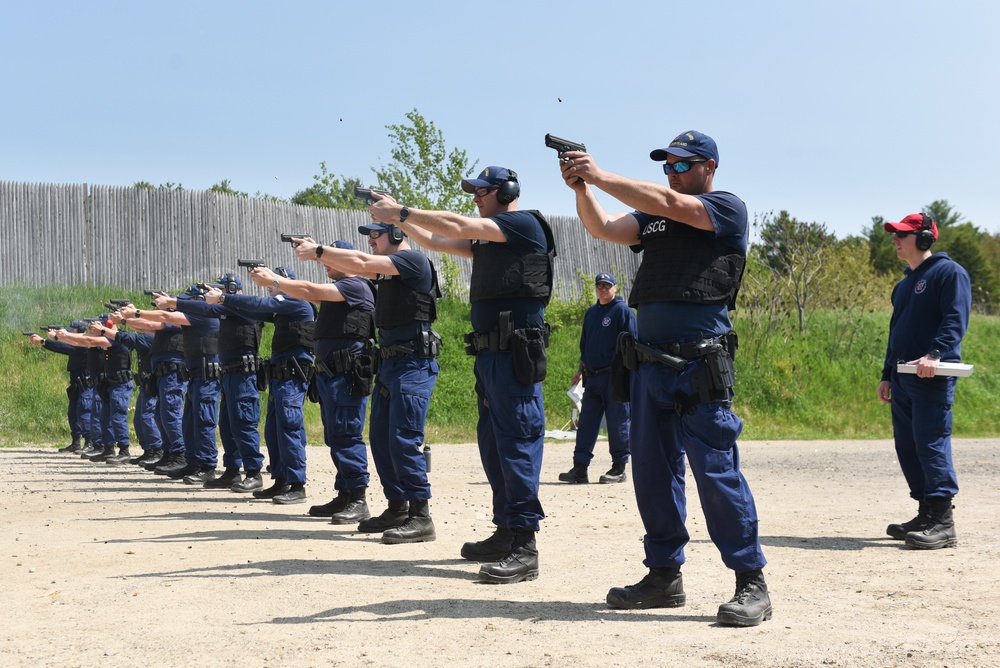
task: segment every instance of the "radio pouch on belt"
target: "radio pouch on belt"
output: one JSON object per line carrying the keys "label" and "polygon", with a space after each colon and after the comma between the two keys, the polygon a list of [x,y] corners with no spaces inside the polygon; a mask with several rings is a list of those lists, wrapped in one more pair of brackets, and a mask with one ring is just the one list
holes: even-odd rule
{"label": "radio pouch on belt", "polygon": [[621,403],[628,403],[630,399],[631,372],[637,365],[634,344],[634,338],[630,332],[625,331],[619,334],[612,361],[609,377],[612,400]]}
{"label": "radio pouch on belt", "polygon": [[546,349],[548,342],[548,323],[544,328],[529,328],[512,330],[510,346],[515,377],[519,383],[528,385],[543,381],[547,374],[547,358]]}

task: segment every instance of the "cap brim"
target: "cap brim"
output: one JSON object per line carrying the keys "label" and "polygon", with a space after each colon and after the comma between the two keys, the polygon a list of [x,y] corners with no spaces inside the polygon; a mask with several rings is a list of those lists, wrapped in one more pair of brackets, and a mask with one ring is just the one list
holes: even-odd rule
{"label": "cap brim", "polygon": [[485,180],[477,179],[467,179],[461,181],[461,186],[464,192],[469,193],[474,193],[476,189],[483,187],[492,187],[495,185]]}
{"label": "cap brim", "polygon": [[650,154],[650,158],[655,161],[665,161],[670,154],[681,158],[704,157],[697,153],[674,147],[669,147],[667,148],[654,150]]}
{"label": "cap brim", "polygon": [[887,232],[902,232],[915,231],[915,229],[910,223],[894,222],[886,222],[883,229]]}
{"label": "cap brim", "polygon": [[369,224],[358,226],[359,233],[363,235],[367,235],[374,231],[378,231],[383,232],[387,230],[387,226],[381,223],[373,223]]}

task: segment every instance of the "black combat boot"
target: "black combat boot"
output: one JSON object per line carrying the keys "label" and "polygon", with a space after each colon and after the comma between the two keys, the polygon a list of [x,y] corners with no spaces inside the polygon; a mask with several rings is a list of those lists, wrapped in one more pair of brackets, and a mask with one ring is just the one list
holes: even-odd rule
{"label": "black combat boot", "polygon": [[165,455],[160,461],[159,464],[154,466],[154,474],[168,476],[177,471],[184,469],[187,465],[186,459],[183,452],[178,452]]}
{"label": "black combat boot", "polygon": [[383,534],[382,542],[386,544],[394,544],[436,541],[436,534],[434,525],[429,513],[429,500],[408,501],[408,516],[400,526],[386,530]]}
{"label": "black combat boot", "polygon": [[500,560],[510,552],[514,537],[514,531],[505,527],[497,527],[494,533],[486,539],[476,542],[466,542],[461,549],[461,555],[464,559],[481,562],[495,562]]}
{"label": "black combat boot", "polygon": [[74,436],[70,444],[62,448],[58,449],[58,452],[63,453],[73,453],[78,451],[81,449],[80,436]]}
{"label": "black combat boot", "polygon": [[636,584],[623,587],[618,587],[610,589],[606,597],[606,602],[610,607],[618,609],[634,609],[667,608],[681,607],[685,605],[686,597],[683,587],[683,581],[680,568],[650,568],[648,574]]}
{"label": "black combat boot", "polygon": [[271,502],[281,505],[289,505],[293,504],[304,503],[306,499],[306,493],[304,483],[290,483],[285,491],[273,497]]}
{"label": "black combat boot", "polygon": [[479,581],[492,584],[509,584],[537,579],[538,575],[538,553],[536,547],[535,532],[525,529],[514,529],[514,536],[510,552],[499,561],[482,565],[479,572]]}
{"label": "black combat boot", "polygon": [[287,482],[284,478],[273,478],[271,486],[267,488],[258,490],[253,492],[253,497],[260,499],[272,499],[275,497],[288,491],[289,486]]}
{"label": "black combat boot", "polygon": [[625,482],[627,478],[626,469],[626,462],[615,462],[607,473],[601,475],[599,481],[601,484],[618,483]]}
{"label": "black combat boot", "polygon": [[112,465],[123,465],[128,464],[131,458],[128,445],[119,444],[118,445],[118,454],[112,456],[105,459],[105,463]]}
{"label": "black combat boot", "polygon": [[196,467],[193,472],[183,476],[183,483],[189,485],[194,485],[204,487],[207,482],[214,481],[217,476],[215,467],[207,466],[203,467]]}
{"label": "black combat boot", "polygon": [[368,521],[371,516],[369,510],[366,499],[366,488],[363,487],[350,490],[346,492],[346,503],[342,509],[332,514],[330,521],[331,524],[340,525],[355,524]]}
{"label": "black combat boot", "polygon": [[953,516],[953,507],[951,498],[939,499],[926,499],[928,507],[928,518],[926,528],[908,533],[905,538],[905,544],[909,547],[917,549],[938,549],[957,546],[957,539]]}
{"label": "black combat boot", "polygon": [[115,456],[115,445],[106,445],[100,452],[87,457],[91,462],[105,462],[109,458]]}
{"label": "black combat boot", "polygon": [[400,526],[408,517],[408,502],[404,500],[389,500],[387,509],[377,517],[361,520],[358,526],[358,531],[362,533],[382,533],[389,529]]}
{"label": "black combat boot", "polygon": [[569,483],[584,484],[589,483],[588,470],[588,465],[575,463],[569,472],[560,473],[558,477],[560,481]]}
{"label": "black combat boot", "polygon": [[758,570],[736,573],[736,589],[734,597],[726,603],[720,605],[717,615],[717,620],[720,625],[745,627],[756,626],[772,617],[772,608],[769,598],[767,586],[763,576],[762,570]]}
{"label": "black combat boot", "polygon": [[230,489],[234,492],[252,492],[263,488],[263,483],[260,471],[247,471],[243,480],[235,480]]}
{"label": "black combat boot", "polygon": [[[184,467],[177,470],[170,471],[166,474],[170,479],[181,480],[189,476],[193,476],[202,472],[202,470],[196,463],[186,463]],[[195,484],[202,484],[204,480],[194,483]],[[211,472],[214,477],[214,467]]]}
{"label": "black combat boot", "polygon": [[338,490],[337,496],[325,504],[311,506],[308,512],[309,515],[315,517],[331,517],[335,514],[344,510],[350,500],[350,494],[348,490]]}
{"label": "black combat boot", "polygon": [[928,505],[925,500],[920,500],[919,503],[917,515],[910,520],[902,523],[888,525],[886,533],[894,539],[899,540],[905,540],[906,534],[912,531],[922,531],[927,528],[928,516]]}
{"label": "black combat boot", "polygon": [[202,486],[209,489],[230,489],[235,482],[241,480],[240,471],[240,467],[227,467],[221,476],[205,481]]}
{"label": "black combat boot", "polygon": [[90,457],[103,452],[103,445],[88,442],[85,448],[77,452],[82,459],[89,459]]}

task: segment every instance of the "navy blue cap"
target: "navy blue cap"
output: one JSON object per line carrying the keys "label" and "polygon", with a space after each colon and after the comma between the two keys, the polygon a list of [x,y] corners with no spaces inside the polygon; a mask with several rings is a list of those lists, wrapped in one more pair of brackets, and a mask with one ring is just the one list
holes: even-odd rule
{"label": "navy blue cap", "polygon": [[601,283],[607,283],[613,286],[617,284],[615,277],[611,273],[603,272],[596,275],[595,280],[595,285]]}
{"label": "navy blue cap", "polygon": [[337,240],[330,244],[333,248],[349,250],[356,250],[356,247],[351,243],[347,241],[341,240]]}
{"label": "navy blue cap", "polygon": [[296,280],[297,276],[296,272],[292,269],[288,267],[282,266],[278,266],[273,271],[278,275],[291,280]]}
{"label": "navy blue cap", "polygon": [[483,187],[492,188],[497,188],[507,181],[517,181],[517,175],[510,170],[506,168],[495,166],[489,166],[484,169],[476,179],[462,179],[461,186],[466,193],[474,193],[476,189]]}
{"label": "navy blue cap", "polygon": [[[389,232],[393,225],[385,223],[370,223],[358,227],[359,233],[366,236],[371,232],[375,231],[384,232]],[[348,242],[339,242],[343,244]]]}
{"label": "navy blue cap", "polygon": [[691,158],[697,156],[715,160],[717,167],[719,163],[719,152],[715,141],[709,136],[697,131],[689,131],[679,135],[671,142],[667,148],[653,150],[650,154],[650,158],[655,161],[665,161],[668,155],[673,155],[680,158]]}

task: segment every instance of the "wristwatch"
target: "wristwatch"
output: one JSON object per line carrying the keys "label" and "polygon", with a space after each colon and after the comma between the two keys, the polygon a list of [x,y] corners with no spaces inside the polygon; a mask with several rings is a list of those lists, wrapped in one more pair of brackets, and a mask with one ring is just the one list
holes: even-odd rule
{"label": "wristwatch", "polygon": [[274,279],[272,282],[272,286],[275,290],[279,289],[279,283],[280,279]]}
{"label": "wristwatch", "polygon": [[324,251],[324,249],[323,245],[318,245],[316,249],[315,250],[315,254],[317,258],[321,257]]}
{"label": "wristwatch", "polygon": [[929,359],[941,360],[941,352],[936,349],[932,349],[924,356]]}
{"label": "wristwatch", "polygon": [[224,293],[219,296],[219,304],[224,304],[226,296],[226,294]]}
{"label": "wristwatch", "polygon": [[405,222],[411,212],[407,206],[403,206],[400,211],[399,214],[400,223]]}
{"label": "wristwatch", "polygon": [[134,318],[141,319],[141,311],[137,309],[136,309]]}

